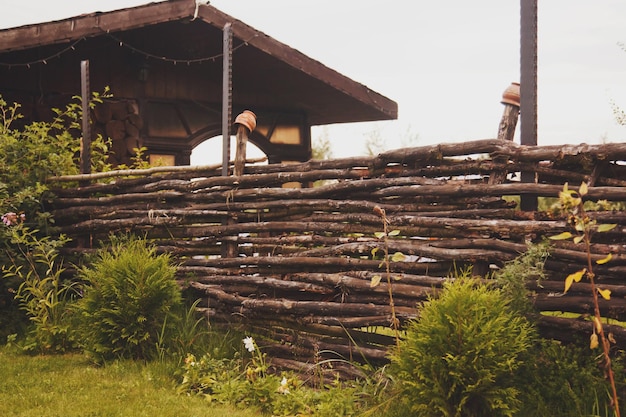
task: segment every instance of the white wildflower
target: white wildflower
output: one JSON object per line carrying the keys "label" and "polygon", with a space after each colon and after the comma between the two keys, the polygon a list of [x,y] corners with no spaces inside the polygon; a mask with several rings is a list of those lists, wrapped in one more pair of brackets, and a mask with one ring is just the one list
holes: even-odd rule
{"label": "white wildflower", "polygon": [[244,337],[243,341],[245,348],[250,352],[254,352],[255,350],[255,343],[253,338],[249,336],[245,338]]}
{"label": "white wildflower", "polygon": [[290,393],[288,386],[288,381],[286,377],[283,377],[280,383],[280,385],[277,391],[282,394],[286,394],[285,395]]}

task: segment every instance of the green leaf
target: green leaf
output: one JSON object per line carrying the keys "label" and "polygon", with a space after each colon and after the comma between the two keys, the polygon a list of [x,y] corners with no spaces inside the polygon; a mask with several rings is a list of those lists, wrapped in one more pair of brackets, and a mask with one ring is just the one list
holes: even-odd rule
{"label": "green leaf", "polygon": [[606,232],[611,230],[618,226],[616,225],[618,224],[601,224],[597,226],[597,231],[600,232]]}
{"label": "green leaf", "polygon": [[600,259],[595,262],[600,265],[608,263],[612,258],[612,254],[610,253],[604,258]]}
{"label": "green leaf", "polygon": [[400,234],[400,230],[396,230],[398,229],[394,230],[393,230],[388,233],[388,236],[396,236]]}
{"label": "green leaf", "polygon": [[379,285],[382,278],[380,275],[376,275],[371,278],[370,287],[373,288]]}
{"label": "green leaf", "polygon": [[391,261],[396,262],[401,262],[405,260],[406,258],[406,256],[401,252],[396,252],[392,255],[391,260]]}
{"label": "green leaf", "polygon": [[571,232],[563,232],[559,234],[554,236],[550,236],[549,239],[556,240],[566,240],[572,237],[573,236]]}
{"label": "green leaf", "polygon": [[371,251],[372,258],[373,256],[374,258],[379,249],[378,247],[374,247]]}
{"label": "green leaf", "polygon": [[596,333],[592,333],[591,337],[590,338],[590,349],[594,349],[598,347],[599,343],[598,341],[598,337]]}
{"label": "green leaf", "polygon": [[585,236],[581,235],[579,236],[574,237],[573,241],[576,245],[577,244],[583,241]]}
{"label": "green leaf", "polygon": [[582,196],[586,195],[588,192],[588,187],[586,182],[582,182],[579,188],[579,194]]}
{"label": "green leaf", "polygon": [[385,237],[385,233],[383,232],[375,232],[374,235],[376,238],[380,239],[384,237]]}

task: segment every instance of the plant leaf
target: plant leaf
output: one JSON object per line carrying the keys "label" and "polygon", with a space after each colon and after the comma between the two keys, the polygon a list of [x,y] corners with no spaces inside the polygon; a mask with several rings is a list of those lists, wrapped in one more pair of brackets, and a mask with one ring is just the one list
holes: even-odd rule
{"label": "plant leaf", "polygon": [[616,338],[615,340],[614,336],[612,332],[609,332],[607,336],[607,338],[611,343],[616,344]]}
{"label": "plant leaf", "polygon": [[375,256],[379,249],[378,247],[374,247],[373,249],[372,247],[371,253],[372,257],[376,257]]}
{"label": "plant leaf", "polygon": [[380,275],[376,275],[371,278],[371,280],[370,287],[373,288],[379,285],[382,278]]}
{"label": "plant leaf", "polygon": [[579,282],[584,274],[586,273],[586,268],[571,274],[566,277],[565,282],[565,287],[564,292],[566,293],[569,289],[571,286],[573,282]]}
{"label": "plant leaf", "polygon": [[594,349],[598,347],[599,343],[598,341],[598,337],[596,333],[593,333],[590,338],[590,349]]}
{"label": "plant leaf", "polygon": [[405,260],[406,258],[406,256],[401,252],[396,252],[392,255],[391,260],[391,261],[396,262],[401,262]]}
{"label": "plant leaf", "polygon": [[604,289],[604,290],[599,288],[597,289],[602,298],[606,300],[610,300],[611,292],[610,290],[606,289]]}
{"label": "plant leaf", "polygon": [[586,195],[588,192],[588,187],[586,182],[582,182],[579,188],[579,194],[582,196]]}
{"label": "plant leaf", "polygon": [[374,235],[376,238],[380,239],[384,237],[385,235],[385,233],[383,232],[375,232]]}
{"label": "plant leaf", "polygon": [[597,333],[600,333],[602,329],[602,324],[600,320],[596,315],[595,317],[594,315],[593,320],[596,330]]}
{"label": "plant leaf", "polygon": [[576,245],[577,244],[584,240],[584,236],[582,235],[574,237],[573,241]]}
{"label": "plant leaf", "polygon": [[612,254],[610,253],[604,258],[600,259],[595,262],[600,265],[608,263],[612,258]]}
{"label": "plant leaf", "polygon": [[601,224],[597,226],[597,231],[600,232],[606,232],[611,230],[618,226],[616,225],[618,224]]}
{"label": "plant leaf", "polygon": [[554,236],[550,236],[549,238],[553,240],[565,240],[570,238],[573,236],[571,232],[563,232],[559,234]]}
{"label": "plant leaf", "polygon": [[402,276],[398,275],[394,276],[393,279],[397,281],[402,279]]}
{"label": "plant leaf", "polygon": [[396,230],[398,229],[394,230],[393,230],[388,233],[388,236],[396,236],[400,234],[400,230]]}

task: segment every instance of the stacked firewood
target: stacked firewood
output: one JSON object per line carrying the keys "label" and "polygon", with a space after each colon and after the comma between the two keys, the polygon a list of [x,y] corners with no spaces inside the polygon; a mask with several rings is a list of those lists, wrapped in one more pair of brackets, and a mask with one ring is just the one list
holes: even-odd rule
{"label": "stacked firewood", "polygon": [[115,100],[107,99],[96,105],[93,110],[94,126],[95,133],[111,140],[111,151],[109,155],[109,162],[115,166],[124,165],[130,166],[132,157],[137,153],[135,149],[141,148],[142,142],[140,131],[143,126],[143,121],[139,113],[139,106],[135,100]]}
{"label": "stacked firewood", "polygon": [[[577,185],[583,180],[591,184],[587,198],[594,201],[605,200],[614,210],[590,212],[599,222],[618,224],[612,231],[594,235],[591,247],[592,262],[612,253],[612,261],[594,269],[603,287],[612,290],[611,301],[601,300],[603,315],[626,321],[626,213],[622,204],[626,199],[626,144],[617,144],[527,148],[502,141],[487,140],[395,150],[370,158],[349,158],[292,165],[247,166],[244,176],[223,178],[218,167],[163,168],[132,172],[133,178],[111,180],[112,173],[56,178],[56,183],[90,179],[94,184],[77,188],[57,188],[50,206],[58,226],[86,251],[91,243],[106,239],[111,232],[130,231],[152,239],[161,251],[173,254],[179,262],[178,273],[181,285],[201,300],[212,323],[237,323],[267,338],[267,348],[281,366],[300,368],[332,356],[383,362],[394,337],[387,329],[391,320],[388,285],[392,286],[396,314],[402,324],[419,314],[419,303],[436,294],[455,270],[471,267],[485,275],[526,251],[527,245],[571,229],[564,216],[556,210],[524,212],[516,208],[519,196],[557,197],[566,182]],[[526,282],[538,311],[567,311],[581,318],[544,317],[539,320],[544,335],[565,340],[592,328],[584,319],[591,310],[591,292],[587,283],[575,283],[566,296],[563,292],[563,279],[587,264],[587,253],[571,242],[554,241],[545,268],[547,280]],[[516,182],[518,171],[536,172],[537,183]],[[510,172],[504,183],[489,184],[490,172]],[[322,185],[312,188],[283,188],[283,184],[294,182],[306,184],[322,180]],[[389,264],[389,276],[381,259],[384,253],[401,254]],[[626,343],[626,332],[620,328],[613,329],[618,343]],[[380,237],[385,228],[393,231],[386,240]],[[370,285],[381,277],[380,286]]]}

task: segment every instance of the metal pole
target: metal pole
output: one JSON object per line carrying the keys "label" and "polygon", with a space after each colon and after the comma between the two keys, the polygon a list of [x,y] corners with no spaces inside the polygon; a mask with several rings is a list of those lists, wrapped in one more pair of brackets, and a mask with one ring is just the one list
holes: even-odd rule
{"label": "metal pole", "polygon": [[[223,64],[222,95],[222,134],[223,138],[222,171],[222,176],[229,176],[230,154],[230,140],[232,104],[232,27],[231,23],[226,23],[223,29]],[[230,258],[237,257],[238,253],[238,244],[222,240],[221,243],[221,258]],[[235,219],[229,216],[221,221],[223,225],[235,224]]]}
{"label": "metal pole", "polygon": [[[521,116],[520,127],[521,145],[537,146],[537,32],[538,0],[520,0],[521,10],[521,32],[520,40],[521,44],[520,63],[520,112]],[[520,209],[524,211],[535,211],[537,207],[537,195],[521,195]],[[536,183],[535,172],[521,172],[521,182]]]}
{"label": "metal pole", "polygon": [[91,134],[90,111],[89,105],[91,92],[90,91],[89,68],[89,61],[84,59],[81,63],[81,89],[82,111],[82,136],[80,146],[80,172],[83,174],[89,174],[91,171]]}
{"label": "metal pole", "polygon": [[222,153],[222,176],[229,176],[230,148],[230,130],[232,107],[232,23],[226,23],[223,29],[223,69],[222,92],[222,134],[223,138]]}

